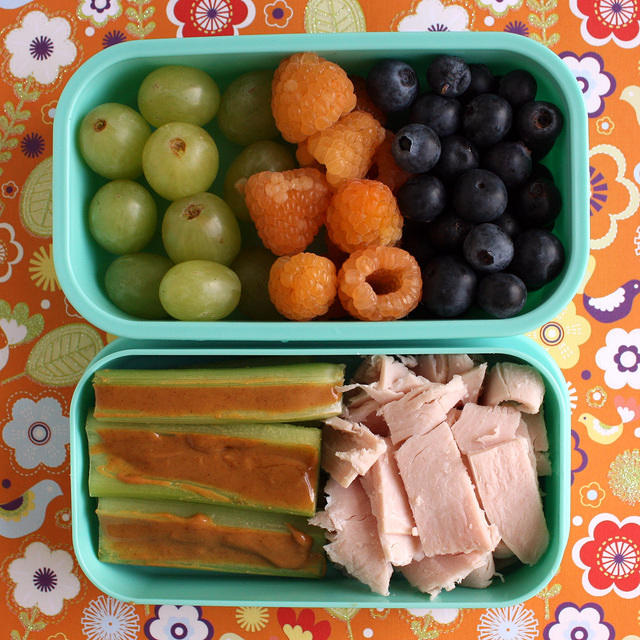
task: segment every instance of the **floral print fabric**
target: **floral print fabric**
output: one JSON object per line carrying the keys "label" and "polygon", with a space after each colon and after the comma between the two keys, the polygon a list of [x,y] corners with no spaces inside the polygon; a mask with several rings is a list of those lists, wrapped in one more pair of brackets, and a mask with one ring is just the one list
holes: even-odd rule
{"label": "floral print fabric", "polygon": [[[49,640],[355,640],[383,638],[479,638],[483,640],[637,640],[640,636],[637,599],[640,594],[640,345],[640,155],[640,0],[235,0],[0,0],[1,84],[0,123],[0,534],[3,631],[13,640],[33,637]],[[545,588],[525,602],[508,607],[476,610],[438,609],[298,609],[249,606],[210,608],[191,603],[180,606],[136,605],[118,601],[91,585],[80,570],[72,551],[69,474],[69,405],[74,386],[87,363],[111,337],[85,323],[59,289],[52,258],[51,211],[53,128],[58,100],[67,80],[81,63],[104,49],[135,39],[209,37],[332,31],[494,31],[533,39],[555,52],[571,72],[582,93],[589,120],[590,259],[582,286],[567,308],[530,333],[530,337],[550,353],[565,374],[571,407],[571,518],[568,545],[560,569]],[[45,354],[61,354],[52,363]]]}

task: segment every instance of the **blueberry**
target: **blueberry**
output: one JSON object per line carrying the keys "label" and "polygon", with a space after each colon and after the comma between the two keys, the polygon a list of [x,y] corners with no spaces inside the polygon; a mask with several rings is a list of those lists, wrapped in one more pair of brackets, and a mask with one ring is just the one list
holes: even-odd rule
{"label": "blueberry", "polygon": [[461,57],[443,55],[436,58],[429,66],[426,73],[428,83],[434,92],[446,97],[456,97],[462,95],[469,87],[471,80],[471,72],[469,67]]}
{"label": "blueberry", "polygon": [[474,300],[477,283],[477,276],[470,267],[460,260],[452,256],[439,256],[429,261],[422,270],[423,287],[422,304],[430,312],[441,317],[454,317],[462,314],[469,309]]}
{"label": "blueberry", "polygon": [[496,78],[487,66],[483,64],[470,64],[469,67],[471,74],[470,84],[466,92],[461,96],[461,100],[466,103],[474,97],[484,93],[495,93],[498,87],[498,83]]}
{"label": "blueberry", "polygon": [[436,176],[425,174],[420,174],[409,179],[398,191],[396,196],[398,205],[403,216],[408,219],[420,222],[429,222],[439,215],[444,209],[446,202],[446,191],[441,181]]}
{"label": "blueberry", "polygon": [[411,122],[425,124],[434,130],[438,136],[443,137],[451,135],[457,131],[461,125],[462,106],[458,100],[431,93],[420,95],[413,104],[411,109],[410,118]]}
{"label": "blueberry", "polygon": [[408,108],[416,98],[419,89],[418,78],[413,68],[405,62],[397,60],[382,60],[374,65],[367,75],[366,82],[367,93],[373,102],[384,112],[397,112]]}
{"label": "blueberry", "polygon": [[521,223],[526,227],[545,227],[552,226],[562,207],[562,197],[560,192],[553,182],[546,178],[538,178],[524,185],[518,192],[515,212]]}
{"label": "blueberry", "polygon": [[490,315],[497,318],[506,318],[514,316],[522,310],[527,298],[527,288],[520,278],[510,273],[501,272],[486,275],[480,280],[477,291],[476,302],[482,309]]}
{"label": "blueberry", "polygon": [[511,212],[508,206],[507,210],[499,217],[492,222],[503,230],[507,235],[513,239],[522,231],[522,227],[516,218]]}
{"label": "blueberry", "polygon": [[501,271],[507,267],[512,260],[514,251],[512,239],[497,225],[490,223],[483,223],[473,228],[466,236],[463,246],[463,253],[466,260],[476,271],[489,273]]}
{"label": "blueberry", "polygon": [[483,166],[497,175],[501,178],[507,188],[511,189],[524,183],[530,176],[532,169],[532,165],[531,152],[522,142],[502,141],[491,147],[485,154],[483,158]]}
{"label": "blueberry", "polygon": [[479,167],[479,154],[475,146],[464,137],[457,135],[452,135],[441,140],[441,150],[440,159],[432,171],[445,182],[449,182],[461,173],[467,170]]}
{"label": "blueberry", "polygon": [[558,238],[547,231],[539,229],[530,229],[517,236],[514,242],[514,256],[510,268],[512,272],[521,278],[529,290],[538,289],[555,278],[562,270],[565,258],[564,249]]}
{"label": "blueberry", "polygon": [[493,221],[505,212],[508,198],[506,186],[496,174],[483,169],[471,169],[461,174],[456,181],[453,190],[453,208],[460,217],[471,222],[479,223]]}
{"label": "blueberry", "polygon": [[537,92],[537,83],[534,77],[528,71],[521,69],[516,69],[505,74],[500,80],[498,93],[510,103],[515,108],[527,102],[534,100]]}
{"label": "blueberry", "polygon": [[426,173],[436,164],[440,156],[441,149],[439,137],[431,128],[421,124],[414,123],[405,126],[397,132],[392,144],[392,153],[396,162],[401,168],[410,173]]}
{"label": "blueberry", "polygon": [[563,116],[559,109],[551,103],[539,101],[531,101],[522,105],[517,111],[515,118],[515,128],[520,138],[530,149],[535,158],[539,159],[548,153],[563,127]]}
{"label": "blueberry", "polygon": [[441,253],[457,253],[461,251],[464,240],[473,227],[471,223],[461,218],[450,213],[443,213],[435,219],[428,225],[427,232],[430,243],[434,248]]}
{"label": "blueberry", "polygon": [[544,165],[537,162],[533,164],[531,175],[531,179],[542,178],[546,178],[553,181],[553,176],[550,170]]}
{"label": "blueberry", "polygon": [[417,260],[420,265],[425,264],[436,255],[436,251],[429,242],[428,236],[428,232],[430,225],[407,220],[403,226],[403,233],[401,241],[401,247],[411,254]]}
{"label": "blueberry", "polygon": [[466,106],[463,115],[463,130],[466,137],[479,147],[487,147],[497,143],[507,135],[511,126],[513,116],[511,107],[505,99],[495,94],[482,94],[472,99]]}

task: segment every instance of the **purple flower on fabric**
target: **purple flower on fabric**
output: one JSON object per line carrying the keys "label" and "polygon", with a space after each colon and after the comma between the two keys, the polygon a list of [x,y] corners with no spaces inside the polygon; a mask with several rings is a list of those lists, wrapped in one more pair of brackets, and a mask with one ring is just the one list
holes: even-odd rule
{"label": "purple flower on fabric", "polygon": [[529,36],[529,29],[527,25],[523,22],[519,20],[515,20],[510,22],[505,26],[504,31],[510,33],[527,37]]}
{"label": "purple flower on fabric", "polygon": [[108,32],[103,36],[102,43],[103,49],[126,41],[126,37],[125,34],[118,30],[113,30]]}
{"label": "purple flower on fabric", "polygon": [[571,602],[564,602],[558,606],[555,612],[555,620],[547,625],[543,632],[543,640],[613,640],[615,633],[614,627],[609,623],[604,621],[604,612],[601,606],[595,603],[587,603],[581,607]]}
{"label": "purple flower on fabric", "polygon": [[45,148],[45,139],[38,133],[29,133],[25,135],[20,144],[20,148],[23,154],[29,158],[34,158],[40,156],[43,152]]}
{"label": "purple flower on fabric", "polygon": [[590,188],[591,192],[590,201],[590,215],[600,212],[608,198],[607,192],[608,190],[608,185],[602,173],[592,166],[590,166]]}
{"label": "purple flower on fabric", "polygon": [[214,633],[213,625],[207,620],[202,617],[202,607],[186,605],[182,606],[167,605],[155,606],[155,615],[146,622],[144,628],[145,637],[151,640],[211,640]]}
{"label": "purple flower on fabric", "polygon": [[31,40],[29,47],[29,51],[32,57],[39,61],[47,59],[52,55],[54,47],[53,42],[48,36],[41,35]]}
{"label": "purple flower on fabric", "polygon": [[572,444],[572,457],[571,480],[571,484],[574,484],[575,475],[585,469],[587,465],[588,459],[586,452],[580,447],[580,438],[578,434],[575,430],[571,430]]}
{"label": "purple flower on fabric", "polygon": [[640,357],[638,352],[638,348],[634,345],[621,345],[613,358],[620,372],[632,371],[633,372],[637,371],[640,361]]}

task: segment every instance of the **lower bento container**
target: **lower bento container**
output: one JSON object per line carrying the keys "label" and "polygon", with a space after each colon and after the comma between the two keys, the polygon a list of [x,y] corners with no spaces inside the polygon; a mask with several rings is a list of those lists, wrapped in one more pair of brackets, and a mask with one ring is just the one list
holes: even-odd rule
{"label": "lower bento container", "polygon": [[[91,363],[76,387],[70,408],[73,545],[78,562],[89,579],[103,592],[126,601],[160,604],[245,605],[312,607],[410,607],[450,608],[499,607],[525,600],[541,590],[557,571],[567,542],[570,511],[570,412],[565,382],[556,364],[543,349],[527,338],[516,337],[507,339],[457,340],[445,343],[421,341],[403,344],[401,348],[382,344],[305,346],[274,348],[256,345],[213,347],[198,346],[191,343],[145,343],[119,339],[107,346]],[[367,586],[343,574],[329,563],[326,576],[321,579],[282,578],[109,564],[98,560],[98,523],[95,511],[97,500],[90,497],[88,491],[89,462],[84,424],[88,410],[94,402],[92,379],[94,372],[104,368],[162,368],[209,364],[238,357],[257,356],[301,357],[346,362],[348,376],[359,356],[377,353],[397,354],[452,353],[486,354],[492,360],[504,358],[530,364],[540,372],[546,385],[545,412],[550,448],[552,475],[541,480],[544,497],[544,509],[550,534],[550,545],[538,563],[531,567],[522,567],[505,575],[504,582],[496,578],[489,588],[482,590],[459,587],[432,600],[412,587],[400,576],[393,576],[389,597],[372,593]]]}
{"label": "lower bento container", "polygon": [[[318,342],[372,340],[407,340],[484,337],[523,334],[550,320],[568,304],[582,280],[588,254],[589,194],[587,117],[580,88],[570,70],[554,52],[530,39],[507,33],[433,32],[391,33],[305,34],[155,40],[126,42],[102,51],[85,62],[68,82],[57,105],[54,132],[53,205],[53,242],[56,271],[61,285],[71,304],[91,323],[118,336],[134,338],[238,341],[259,339],[264,341],[311,340]],[[551,153],[543,161],[552,172],[563,199],[563,210],[554,229],[566,251],[566,264],[561,274],[552,282],[529,294],[526,306],[517,317],[493,320],[476,307],[459,319],[415,319],[392,322],[324,321],[295,323],[290,321],[252,322],[237,312],[223,320],[215,322],[180,322],[172,320],[141,320],[128,315],[112,304],[105,293],[104,276],[107,266],[116,258],[95,244],[88,230],[87,215],[90,199],[105,181],[87,167],[80,156],[77,143],[78,128],[84,115],[103,102],[121,102],[136,108],[138,86],[151,70],[167,64],[191,65],[208,71],[223,90],[240,74],[259,69],[273,69],[290,53],[311,50],[341,65],[350,73],[364,76],[377,60],[391,57],[406,60],[416,67],[423,90],[426,86],[425,71],[430,61],[439,53],[462,55],[469,63],[486,63],[498,74],[521,67],[535,75],[538,86],[537,98],[555,103],[564,115],[564,128]],[[227,142],[214,121],[207,127],[220,149],[220,171],[211,191],[221,196],[225,171],[242,147]],[[161,217],[169,203],[158,199],[158,212]],[[151,248],[162,251],[159,235]]]}

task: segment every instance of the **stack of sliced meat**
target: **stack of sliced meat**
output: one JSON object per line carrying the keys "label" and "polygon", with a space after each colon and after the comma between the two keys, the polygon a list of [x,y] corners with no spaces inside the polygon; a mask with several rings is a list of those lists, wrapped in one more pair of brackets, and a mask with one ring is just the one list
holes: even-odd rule
{"label": "stack of sliced meat", "polygon": [[330,559],[376,592],[387,596],[393,568],[397,566],[411,584],[432,596],[461,582],[466,587],[487,588],[495,574],[494,558],[504,564],[512,560],[534,565],[549,545],[537,475],[549,474],[548,444],[542,406],[545,388],[541,375],[529,366],[502,361],[490,367],[462,355],[376,356],[366,358],[354,376],[353,383],[343,388],[348,397],[342,417],[327,419],[323,434],[323,466],[331,477],[325,486],[326,507],[310,521],[325,529],[329,543],[324,547]]}

